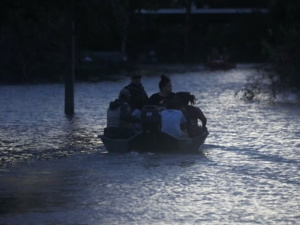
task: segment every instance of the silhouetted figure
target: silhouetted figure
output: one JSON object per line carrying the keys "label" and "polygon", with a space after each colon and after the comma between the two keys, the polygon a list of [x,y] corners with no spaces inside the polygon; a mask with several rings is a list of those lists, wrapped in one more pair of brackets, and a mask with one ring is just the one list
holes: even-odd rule
{"label": "silhouetted figure", "polygon": [[180,105],[180,104],[177,98],[171,98],[166,104],[167,109],[163,110],[161,113],[162,128],[160,129],[164,132],[176,138],[180,138],[187,137],[187,136],[186,132],[183,132],[186,122],[187,122],[185,117],[181,110],[179,109]]}
{"label": "silhouetted figure", "polygon": [[228,50],[226,46],[223,46],[222,49],[221,56],[220,54],[220,59],[227,62],[229,60],[230,56]]}
{"label": "silhouetted figure", "polygon": [[218,60],[220,60],[220,56],[219,51],[217,48],[218,47],[213,47],[211,50],[211,51],[208,56],[207,60],[208,62]]}
{"label": "silhouetted figure", "polygon": [[[180,100],[181,105],[181,109],[187,120],[187,128],[189,136],[190,137],[195,137],[200,135],[204,132],[207,131],[206,125],[207,121],[207,119],[202,111],[199,107],[194,106],[196,100],[194,95],[192,95],[188,92],[178,92],[175,94],[175,98],[179,98]],[[198,126],[198,119],[202,122],[202,126]]]}
{"label": "silhouetted figure", "polygon": [[128,90],[123,88],[120,92],[118,99],[113,100],[115,101],[110,102],[109,107],[107,111],[107,126],[104,130],[104,134],[106,137],[113,138],[128,138],[132,136],[136,133],[134,124],[140,121],[141,120],[134,116],[133,117],[131,108],[129,104],[130,94]]}
{"label": "silhouetted figure", "polygon": [[148,105],[155,105],[165,107],[168,100],[173,99],[171,98],[175,95],[174,94],[172,91],[172,85],[171,81],[167,76],[163,75],[161,75],[161,79],[159,83],[159,92],[154,94],[150,96],[148,103]]}
{"label": "silhouetted figure", "polygon": [[139,74],[133,74],[131,78],[131,83],[124,88],[127,89],[128,89],[130,93],[130,97],[129,102],[130,105],[133,110],[136,108],[137,103],[135,102],[138,98],[139,99],[139,103],[137,104],[140,104],[143,106],[147,104],[148,100],[148,96],[142,84],[141,80],[142,76]]}

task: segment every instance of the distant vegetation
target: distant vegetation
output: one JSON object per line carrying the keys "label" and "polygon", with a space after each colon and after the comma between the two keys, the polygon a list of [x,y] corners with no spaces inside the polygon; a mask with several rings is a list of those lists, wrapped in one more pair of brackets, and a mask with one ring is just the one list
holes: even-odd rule
{"label": "distant vegetation", "polygon": [[260,70],[260,75],[252,77],[251,81],[248,86],[243,89],[243,98],[247,100],[251,100],[260,94],[268,92],[274,99],[280,93],[288,91],[297,95],[300,97],[300,27],[300,1],[296,0],[278,0],[274,1],[271,1],[270,8],[271,9],[267,28],[264,35],[262,36],[263,52],[267,57],[266,66],[258,69]]}
{"label": "distant vegetation", "polygon": [[[74,19],[75,33],[76,80],[83,80],[98,79],[110,73],[115,73],[121,70],[133,70],[138,63],[205,63],[207,55],[212,46],[222,47],[227,46],[231,54],[231,60],[235,62],[263,62],[268,59],[276,67],[269,74],[273,87],[299,87],[299,57],[295,57],[299,52],[299,1],[295,0],[227,0],[221,1],[209,0],[64,0],[41,1],[37,0],[2,0],[0,11],[0,83],[63,82],[65,70],[69,27],[68,19],[71,15]],[[247,16],[229,17],[224,16],[216,17],[198,17],[189,15],[190,9],[194,7],[231,8],[236,7],[257,8],[270,6],[272,12],[268,15],[256,14]],[[127,57],[127,61],[121,62],[109,62],[103,61],[83,62],[83,52],[118,52]],[[183,8],[187,8],[187,14],[179,17],[174,15],[162,16],[156,15],[146,16],[139,13],[141,9],[154,10],[161,8]]]}

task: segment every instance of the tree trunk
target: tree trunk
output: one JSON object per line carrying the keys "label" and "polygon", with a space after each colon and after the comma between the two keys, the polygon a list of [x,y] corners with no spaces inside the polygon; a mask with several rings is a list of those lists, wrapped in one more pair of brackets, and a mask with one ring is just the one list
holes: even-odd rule
{"label": "tree trunk", "polygon": [[121,51],[123,56],[123,60],[125,60],[124,56],[125,57],[127,57],[126,54],[127,56],[126,52],[127,42],[127,33],[126,33],[124,34],[123,35],[122,40]]}
{"label": "tree trunk", "polygon": [[191,1],[187,1],[186,4],[186,11],[185,24],[185,28],[184,45],[184,62],[187,63],[189,62],[190,58],[189,59],[190,48],[189,44],[190,40],[190,33],[191,9],[192,2]]}
{"label": "tree trunk", "polygon": [[73,9],[71,8],[67,9],[66,18],[66,63],[65,84],[65,114],[71,116],[74,114],[74,66],[75,68],[74,61],[74,28],[73,13]]}

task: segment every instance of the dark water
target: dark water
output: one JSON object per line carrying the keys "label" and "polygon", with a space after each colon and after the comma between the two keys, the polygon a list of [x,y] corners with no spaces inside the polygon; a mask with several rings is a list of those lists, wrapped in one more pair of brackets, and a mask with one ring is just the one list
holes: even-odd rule
{"label": "dark water", "polygon": [[[119,91],[128,81],[75,84],[75,117],[69,118],[64,115],[64,85],[0,86],[0,224],[300,224],[300,125],[300,106],[292,96],[270,102],[263,97],[252,102],[244,102],[234,96],[236,90],[245,84],[247,76],[257,72],[249,66],[240,67],[227,72],[211,72],[203,71],[171,75],[174,91],[190,91],[197,97],[199,105],[207,117],[210,134],[206,141],[203,154],[195,155],[177,155],[143,154],[132,153],[123,155],[113,155],[107,154],[98,136],[106,125],[106,109],[109,102],[117,97]],[[157,92],[159,77],[144,77],[143,81],[146,91],[150,94]]]}

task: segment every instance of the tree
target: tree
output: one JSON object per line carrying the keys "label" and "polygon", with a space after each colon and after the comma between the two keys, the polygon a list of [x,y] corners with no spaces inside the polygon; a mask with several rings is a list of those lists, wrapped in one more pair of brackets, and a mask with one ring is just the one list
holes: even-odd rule
{"label": "tree", "polygon": [[[45,65],[54,52],[58,52],[63,44],[60,40],[59,30],[63,30],[61,26],[63,19],[58,7],[50,8],[48,4],[34,0],[30,0],[25,2],[16,0],[17,1],[4,1],[5,11],[1,28],[7,32],[3,37],[2,46],[5,50],[3,54],[6,54],[7,59],[3,68],[9,68],[11,64],[13,64],[13,73],[16,74],[16,79],[22,81],[30,80],[34,73]],[[2,72],[6,74],[12,72],[6,70],[7,71]]]}
{"label": "tree", "polygon": [[252,78],[252,82],[243,90],[244,98],[247,99],[253,99],[258,94],[265,92],[270,92],[272,97],[276,98],[277,94],[288,90],[296,93],[300,98],[300,61],[299,57],[300,51],[300,2],[296,0],[270,0],[270,10],[268,27],[265,34],[262,39],[263,49],[264,53],[268,56],[268,63],[272,65],[271,69],[267,68],[262,70],[263,72],[260,76]]}
{"label": "tree", "polygon": [[276,84],[277,85],[273,84],[278,88],[287,87],[294,88],[300,88],[300,62],[299,58],[300,50],[300,2],[296,0],[289,0],[285,1],[281,0],[272,0],[271,4],[270,23],[267,34],[263,40],[264,48],[265,52],[269,55],[271,62],[274,64],[275,72],[274,76],[278,77]]}
{"label": "tree", "polygon": [[184,43],[184,60],[186,64],[189,60],[190,56],[190,47],[189,45],[190,41],[191,23],[191,13],[192,7],[196,5],[199,1],[195,0],[178,0],[179,3],[186,9],[185,22],[185,26]]}

